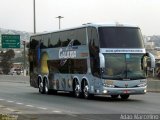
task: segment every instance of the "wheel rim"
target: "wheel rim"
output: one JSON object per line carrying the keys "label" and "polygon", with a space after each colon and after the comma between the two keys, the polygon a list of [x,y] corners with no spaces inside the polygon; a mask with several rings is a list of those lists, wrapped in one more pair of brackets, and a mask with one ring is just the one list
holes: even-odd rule
{"label": "wheel rim", "polygon": [[75,87],[75,93],[76,97],[79,97],[80,95],[80,86],[77,84]]}
{"label": "wheel rim", "polygon": [[46,79],[45,82],[45,93],[48,93],[48,83]]}
{"label": "wheel rim", "polygon": [[84,97],[87,98],[88,98],[88,96],[89,88],[87,84],[84,88]]}
{"label": "wheel rim", "polygon": [[41,80],[40,79],[39,86],[39,92],[42,93],[43,91],[43,84]]}

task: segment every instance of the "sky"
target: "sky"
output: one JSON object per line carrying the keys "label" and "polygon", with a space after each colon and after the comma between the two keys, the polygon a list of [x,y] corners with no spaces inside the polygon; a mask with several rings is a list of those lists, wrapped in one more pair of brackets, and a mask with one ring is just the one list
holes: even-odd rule
{"label": "sky", "polygon": [[[61,28],[63,29],[80,26],[85,23],[104,23],[113,22],[126,23],[138,25],[141,29],[143,35],[160,35],[160,0],[36,0],[36,31],[39,32],[59,30],[58,26],[59,20],[58,22],[57,16],[61,16],[65,17],[61,20]],[[9,29],[19,30],[20,31],[33,32],[33,0],[0,0],[0,28]]]}

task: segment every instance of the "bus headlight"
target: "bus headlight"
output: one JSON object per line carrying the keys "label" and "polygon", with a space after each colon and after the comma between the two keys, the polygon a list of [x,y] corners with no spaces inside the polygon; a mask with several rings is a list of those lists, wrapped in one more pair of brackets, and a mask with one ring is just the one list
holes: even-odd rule
{"label": "bus headlight", "polygon": [[103,90],[103,93],[106,94],[107,92],[107,90]]}
{"label": "bus headlight", "polygon": [[112,80],[104,80],[104,86],[107,87],[115,87]]}
{"label": "bus headlight", "polygon": [[145,89],[144,92],[145,93],[148,91]]}

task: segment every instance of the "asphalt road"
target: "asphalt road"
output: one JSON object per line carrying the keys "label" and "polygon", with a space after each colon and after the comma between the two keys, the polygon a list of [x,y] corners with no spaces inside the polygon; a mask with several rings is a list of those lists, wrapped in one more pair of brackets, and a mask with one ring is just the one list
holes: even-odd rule
{"label": "asphalt road", "polygon": [[132,96],[127,100],[115,99],[111,99],[110,96],[97,96],[90,100],[83,99],[77,98],[72,97],[70,94],[66,93],[59,93],[56,95],[48,95],[40,94],[38,93],[38,89],[30,87],[29,83],[19,82],[0,81],[0,113],[3,114],[18,114],[19,118],[24,119],[22,120],[35,119],[49,119],[48,117],[54,118],[53,117],[53,116],[59,120],[63,120],[61,119],[68,120],[76,120],[74,119],[81,120],[111,120],[115,118],[116,119],[120,119],[126,117],[125,115],[131,114],[131,116],[130,117],[134,119],[133,115],[140,114],[152,114],[159,115],[155,117],[159,119],[160,119],[160,93],[148,93],[144,95],[138,95]]}

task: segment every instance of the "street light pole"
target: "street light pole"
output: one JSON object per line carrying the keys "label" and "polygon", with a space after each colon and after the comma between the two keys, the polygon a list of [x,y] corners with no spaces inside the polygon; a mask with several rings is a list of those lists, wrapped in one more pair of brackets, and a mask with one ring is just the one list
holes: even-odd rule
{"label": "street light pole", "polygon": [[24,39],[23,43],[24,47],[24,59],[23,72],[24,76],[26,76],[26,59],[25,61],[26,57],[26,50],[25,52],[26,41]]}
{"label": "street light pole", "polygon": [[57,17],[55,17],[59,19],[59,29],[61,29],[61,19],[65,17],[59,16]]}
{"label": "street light pole", "polygon": [[35,4],[35,0],[33,0],[33,15],[34,27],[34,34],[36,34],[36,15]]}

